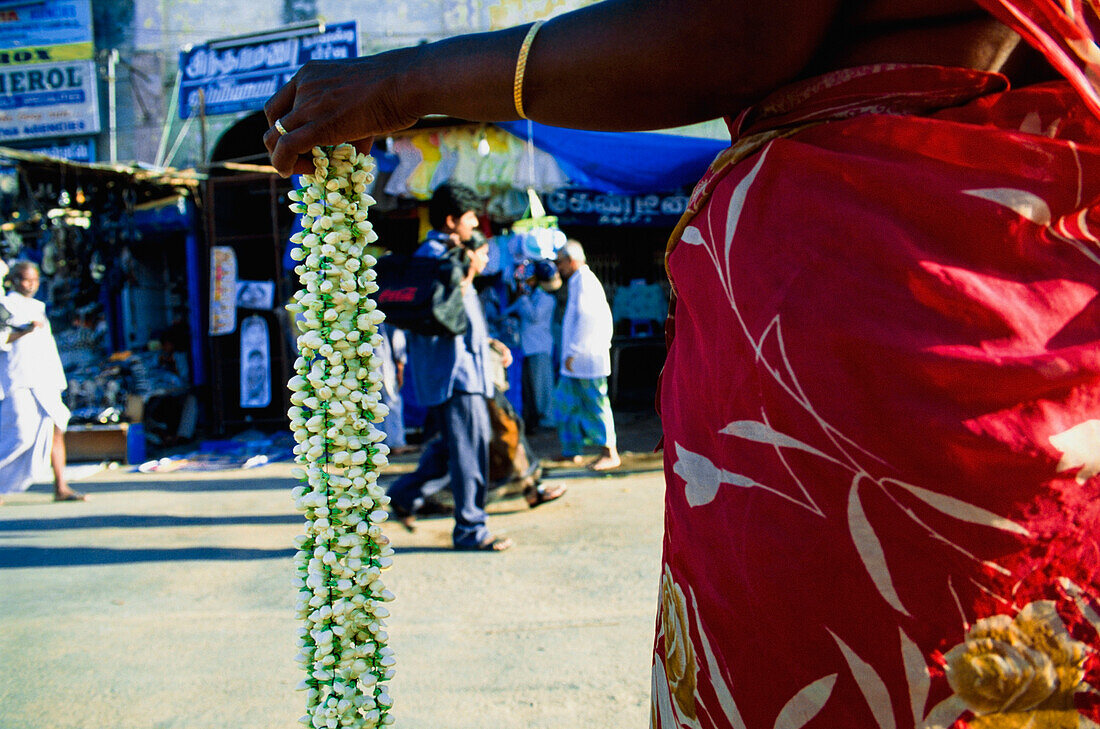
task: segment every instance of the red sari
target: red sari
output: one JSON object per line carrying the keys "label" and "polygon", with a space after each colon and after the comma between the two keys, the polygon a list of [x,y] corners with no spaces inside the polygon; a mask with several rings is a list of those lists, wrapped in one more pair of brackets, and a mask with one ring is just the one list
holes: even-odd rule
{"label": "red sari", "polygon": [[676,297],[660,394],[667,482],[664,564],[654,663],[653,726],[750,729],[1025,729],[1083,729],[1100,723],[1100,283],[1100,125],[1081,85],[1062,82],[1011,91],[1001,75],[940,67],[878,66],[840,72],[783,90],[733,122],[734,146],[717,160],[694,194],[690,212],[673,237],[667,262]]}

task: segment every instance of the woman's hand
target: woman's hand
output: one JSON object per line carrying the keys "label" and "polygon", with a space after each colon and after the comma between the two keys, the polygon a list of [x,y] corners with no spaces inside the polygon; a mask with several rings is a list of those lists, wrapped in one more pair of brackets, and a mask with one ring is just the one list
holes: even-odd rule
{"label": "woman's hand", "polygon": [[[272,164],[283,178],[295,173],[313,173],[312,147],[350,142],[363,152],[369,152],[373,137],[407,128],[416,122],[418,115],[408,109],[399,89],[413,49],[404,49],[373,56],[346,60],[310,62],[300,68],[290,81],[265,103],[264,112],[271,127],[264,135],[263,140],[270,154]],[[281,134],[274,126],[278,120],[287,134]]]}
{"label": "woman's hand", "polygon": [[[522,91],[523,109],[531,119],[554,126],[611,131],[658,129],[678,126],[730,114],[798,75],[822,45],[842,0],[774,0],[768,4],[743,0],[605,0],[553,18],[542,27],[529,50]],[[366,151],[373,137],[408,128],[424,115],[441,114],[477,123],[519,119],[513,96],[517,57],[529,25],[495,31],[454,37],[428,44],[350,60],[309,62],[265,104],[265,113],[272,128],[278,120],[287,133],[270,128],[263,137],[273,165],[282,176],[313,170],[307,155],[314,146],[349,142]]]}

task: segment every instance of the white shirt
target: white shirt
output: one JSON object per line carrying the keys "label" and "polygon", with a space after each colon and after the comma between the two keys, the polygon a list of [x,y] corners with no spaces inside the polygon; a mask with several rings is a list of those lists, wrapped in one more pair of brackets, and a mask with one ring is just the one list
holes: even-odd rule
{"label": "white shirt", "polygon": [[[613,331],[613,319],[602,285],[587,265],[582,265],[568,278],[568,294],[562,329],[561,375],[577,378],[607,377],[610,373],[610,350]],[[573,357],[572,371],[565,369],[565,362],[569,357]]]}
{"label": "white shirt", "polygon": [[[3,297],[0,302],[11,314],[10,326],[19,326],[38,321],[47,321],[45,326],[31,331],[5,347],[0,353],[0,399],[5,393],[22,388],[34,390],[60,392],[67,388],[67,383],[56,345],[45,312],[45,303],[11,291]],[[6,342],[10,330],[4,328],[0,333]]]}

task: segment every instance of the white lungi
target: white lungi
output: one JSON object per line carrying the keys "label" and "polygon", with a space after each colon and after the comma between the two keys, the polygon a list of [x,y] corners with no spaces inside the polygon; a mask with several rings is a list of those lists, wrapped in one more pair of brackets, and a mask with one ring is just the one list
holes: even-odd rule
{"label": "white lungi", "polygon": [[59,391],[43,392],[23,388],[6,393],[0,404],[0,494],[26,490],[36,479],[43,479],[49,477],[50,457],[55,425],[64,432],[68,424],[69,410],[63,403]]}
{"label": "white lungi", "polygon": [[[48,473],[54,425],[65,431],[71,414],[62,401],[61,394],[67,384],[54,339],[48,323],[8,344],[9,329],[0,328],[0,407],[0,494],[26,490],[35,479]],[[12,292],[0,298],[0,304],[11,314],[10,325],[17,326],[45,320],[45,305],[40,301]]]}

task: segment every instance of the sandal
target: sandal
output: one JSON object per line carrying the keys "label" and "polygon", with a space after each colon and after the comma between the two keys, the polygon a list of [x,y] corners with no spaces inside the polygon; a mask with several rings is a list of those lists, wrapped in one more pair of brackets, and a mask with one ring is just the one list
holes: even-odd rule
{"label": "sandal", "polygon": [[557,499],[561,497],[566,493],[567,489],[566,485],[557,485],[549,487],[542,484],[526,487],[524,494],[526,500],[529,508],[534,508],[540,505]]}
{"label": "sandal", "polygon": [[390,507],[396,521],[402,525],[407,531],[411,533],[415,532],[416,528],[415,524],[416,518],[413,513],[391,502]]}
{"label": "sandal", "polygon": [[74,490],[70,490],[60,495],[55,495],[53,499],[56,502],[79,501],[86,501],[87,499],[86,495],[80,492]]}
{"label": "sandal", "polygon": [[470,546],[460,546],[456,545],[455,549],[459,551],[474,551],[501,552],[507,550],[515,544],[510,537],[490,537],[478,544]]}

